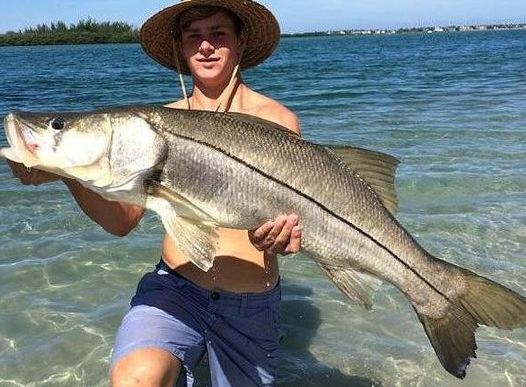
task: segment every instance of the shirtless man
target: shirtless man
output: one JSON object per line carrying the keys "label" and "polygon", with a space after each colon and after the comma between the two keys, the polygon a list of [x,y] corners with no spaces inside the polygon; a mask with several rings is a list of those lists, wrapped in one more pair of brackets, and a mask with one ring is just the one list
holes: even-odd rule
{"label": "shirtless man", "polygon": [[[164,238],[161,261],[153,272],[144,276],[132,301],[132,308],[124,319],[117,335],[112,361],[111,381],[113,386],[174,386],[191,386],[194,382],[192,372],[204,354],[208,352],[213,387],[274,386],[279,338],[279,272],[276,253],[286,254],[299,251],[300,231],[295,216],[285,214],[251,231],[220,229],[219,245],[212,269],[207,272],[201,270],[179,251],[175,243],[167,234]],[[162,64],[182,73],[190,73],[194,82],[191,97],[166,105],[171,108],[231,111],[254,115],[279,124],[298,134],[300,130],[297,116],[279,103],[252,90],[243,83],[237,66],[245,68],[257,65],[273,51],[279,39],[279,27],[271,12],[253,1],[187,0],[161,11],[147,21],[141,31],[141,44],[147,53]],[[144,213],[144,209],[124,203],[107,201],[74,180],[62,178],[83,211],[107,231],[118,236],[125,236],[138,224]],[[10,162],[12,171],[23,183],[37,185],[60,178],[44,171],[28,170],[21,165]],[[271,39],[253,35],[255,31],[271,35]],[[258,58],[252,59],[259,49],[264,51]],[[169,44],[163,48],[159,41],[163,39]],[[212,7],[218,3],[224,8]],[[176,22],[175,37],[172,30]]]}

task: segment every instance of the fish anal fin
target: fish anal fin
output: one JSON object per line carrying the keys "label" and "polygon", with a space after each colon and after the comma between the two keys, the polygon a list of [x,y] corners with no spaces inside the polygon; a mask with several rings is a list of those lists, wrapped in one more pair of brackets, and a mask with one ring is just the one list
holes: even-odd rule
{"label": "fish anal fin", "polygon": [[345,164],[357,173],[376,193],[386,208],[394,215],[398,208],[398,202],[395,187],[395,171],[400,161],[392,156],[379,152],[348,146],[342,146],[324,145],[333,153]]}
{"label": "fish anal fin", "polygon": [[334,267],[318,263],[322,270],[328,277],[346,296],[360,304],[363,307],[368,310],[372,309],[373,299],[373,294],[381,285],[381,280],[365,272],[354,269]]}

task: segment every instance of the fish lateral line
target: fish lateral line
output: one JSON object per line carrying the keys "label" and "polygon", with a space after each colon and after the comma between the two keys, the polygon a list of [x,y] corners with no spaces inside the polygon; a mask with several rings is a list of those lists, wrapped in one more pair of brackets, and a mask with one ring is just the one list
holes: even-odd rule
{"label": "fish lateral line", "polygon": [[242,159],[232,154],[226,150],[204,141],[195,138],[171,131],[170,134],[176,137],[199,144],[219,152],[239,163],[245,166],[264,177],[273,181],[283,186],[304,198],[313,203],[339,220],[361,234],[391,255],[395,260],[399,262],[405,267],[419,278],[434,291],[450,303],[455,304],[455,302],[437,288],[390,249],[365,231],[351,222],[336,213],[315,199],[293,187],[285,182],[274,177]]}

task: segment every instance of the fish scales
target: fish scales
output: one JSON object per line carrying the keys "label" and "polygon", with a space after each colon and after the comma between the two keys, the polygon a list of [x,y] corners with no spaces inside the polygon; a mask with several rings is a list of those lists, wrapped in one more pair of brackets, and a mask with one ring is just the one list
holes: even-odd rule
{"label": "fish scales", "polygon": [[211,266],[214,256],[214,231],[217,226],[249,229],[282,213],[298,214],[302,228],[302,252],[319,263],[322,270],[344,294],[369,309],[372,305],[371,294],[378,282],[369,275],[389,281],[408,297],[443,367],[454,376],[463,378],[476,348],[474,331],[480,324],[509,329],[526,326],[526,299],[515,292],[470,271],[435,258],[421,247],[390,213],[396,209],[393,175],[396,163],[388,156],[374,152],[339,146],[327,148],[304,140],[273,123],[242,114],[179,110],[148,106],[114,108],[85,113],[20,113],[8,115],[4,121],[10,148],[0,149],[0,155],[15,161],[73,178],[107,198],[145,206],[159,214],[167,231],[185,254],[204,270]]}
{"label": "fish scales", "polygon": [[[412,258],[416,254],[406,254],[409,249],[418,253],[414,260],[404,263],[413,267],[423,277],[437,288],[443,286],[444,282],[432,267],[433,262],[393,218],[367,184],[324,147],[307,142],[285,130],[275,130],[262,124],[225,114],[217,116],[209,112],[195,111],[187,115],[182,111],[184,118],[173,120],[161,119],[163,131],[184,137],[218,150],[242,162],[289,187],[296,193],[300,193],[312,199],[314,205],[321,205],[331,213],[339,216],[359,231],[363,237],[369,238],[392,255]],[[361,261],[362,266],[369,261],[382,259],[377,254],[357,255],[352,257]],[[343,253],[347,258],[349,250],[355,251],[354,246],[347,244]],[[167,113],[171,116],[173,112],[161,110],[158,114]],[[377,225],[384,225],[380,230]],[[391,278],[387,278],[391,282],[395,281]],[[343,264],[337,261],[333,264]]]}

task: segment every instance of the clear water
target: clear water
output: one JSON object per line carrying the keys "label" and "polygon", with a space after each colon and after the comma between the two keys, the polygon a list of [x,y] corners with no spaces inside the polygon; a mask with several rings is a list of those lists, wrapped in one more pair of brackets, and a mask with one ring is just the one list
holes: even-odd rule
{"label": "clear water", "polygon": [[[526,295],[526,31],[284,39],[275,55],[263,65],[245,72],[245,79],[254,88],[283,102],[299,114],[305,137],[313,141],[356,145],[391,153],[401,160],[398,177],[401,222],[433,254],[471,269]],[[26,188],[13,179],[5,163],[0,163],[0,380],[0,386],[107,386],[108,361],[115,333],[140,276],[158,261],[163,230],[156,215],[149,214],[132,234],[122,240],[105,233],[82,214],[63,185],[59,183]],[[326,386],[330,387],[409,386],[433,387],[448,386],[526,386],[526,328],[510,331],[482,327],[477,331],[478,357],[471,362],[466,380],[458,381],[442,369],[410,305],[394,287],[385,284],[376,295],[375,309],[370,313],[347,301],[310,261],[301,256],[282,258],[284,351],[279,387]],[[0,116],[17,109],[67,111],[117,105],[169,102],[180,95],[176,77],[147,58],[137,45],[80,46],[0,48]],[[199,386],[207,386],[206,371],[201,369]]]}

